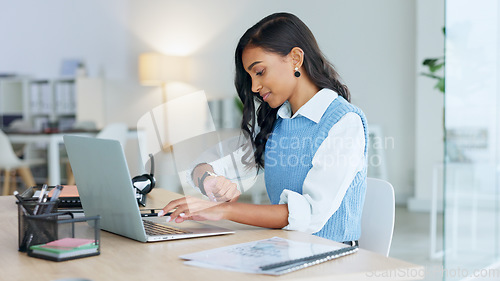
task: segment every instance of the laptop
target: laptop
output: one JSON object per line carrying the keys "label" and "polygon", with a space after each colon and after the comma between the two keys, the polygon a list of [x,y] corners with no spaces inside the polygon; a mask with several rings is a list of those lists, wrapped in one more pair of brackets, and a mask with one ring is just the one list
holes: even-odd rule
{"label": "laptop", "polygon": [[101,215],[100,229],[143,242],[149,242],[198,237],[220,235],[234,233],[234,231],[219,227],[194,221],[185,221],[181,223],[171,222],[167,223],[164,217],[142,217],[137,201],[123,150],[119,142],[115,140],[101,139],[87,137],[64,135],[64,141],[69,159],[76,181],[80,198],[85,215],[90,216]]}

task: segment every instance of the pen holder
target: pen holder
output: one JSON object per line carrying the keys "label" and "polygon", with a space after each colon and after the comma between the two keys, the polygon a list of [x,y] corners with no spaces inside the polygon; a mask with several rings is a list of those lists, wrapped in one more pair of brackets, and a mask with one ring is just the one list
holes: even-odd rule
{"label": "pen holder", "polygon": [[[26,199],[21,202],[17,200],[18,208],[18,241],[19,251],[26,252],[29,246],[53,240],[57,237],[57,229],[50,229],[50,226],[38,223],[32,220],[33,217],[43,217],[49,219],[57,219],[62,213],[56,213],[58,201],[46,202],[42,202],[40,203],[35,200]],[[66,212],[65,216],[72,218],[72,214]],[[33,215],[35,214],[44,214],[42,215]],[[46,214],[42,213],[46,212]]]}
{"label": "pen holder", "polygon": [[79,216],[79,213],[65,212],[58,211],[60,200],[45,202],[39,202],[38,196],[34,197],[39,188],[35,186],[28,189],[17,197],[18,213],[18,241],[19,251],[23,252],[27,252],[29,256],[55,261],[62,261],[91,256],[100,255],[100,216],[88,217],[79,217],[75,218],[75,215]]}

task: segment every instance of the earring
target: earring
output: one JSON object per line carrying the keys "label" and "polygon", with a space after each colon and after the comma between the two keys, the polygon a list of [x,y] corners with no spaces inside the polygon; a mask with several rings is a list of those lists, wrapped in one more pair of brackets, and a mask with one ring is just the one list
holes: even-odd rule
{"label": "earring", "polygon": [[300,77],[301,73],[298,71],[298,67],[295,67],[294,71],[295,70],[294,74],[295,76],[296,77]]}

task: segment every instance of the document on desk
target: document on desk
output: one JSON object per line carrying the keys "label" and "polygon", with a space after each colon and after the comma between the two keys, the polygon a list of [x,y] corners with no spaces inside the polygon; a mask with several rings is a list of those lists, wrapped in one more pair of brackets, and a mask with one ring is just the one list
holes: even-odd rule
{"label": "document on desk", "polygon": [[181,259],[186,259],[185,264],[195,266],[207,268],[228,270],[249,273],[276,275],[280,275],[304,268],[353,253],[357,251],[357,247],[344,247],[293,241],[277,237],[251,242],[213,249],[180,256]]}

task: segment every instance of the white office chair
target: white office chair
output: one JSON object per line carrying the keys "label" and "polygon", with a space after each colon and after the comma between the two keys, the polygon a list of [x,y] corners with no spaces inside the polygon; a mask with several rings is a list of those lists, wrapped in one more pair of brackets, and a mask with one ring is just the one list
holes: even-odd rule
{"label": "white office chair", "polygon": [[25,184],[29,187],[35,185],[35,180],[34,182],[33,176],[29,168],[29,162],[23,161],[16,156],[13,149],[11,144],[8,138],[3,131],[0,130],[0,170],[4,170],[4,176],[3,191],[2,195],[7,195],[11,194],[10,188],[11,182],[10,184],[11,171],[18,171],[20,175]]}
{"label": "white office chair", "polygon": [[[127,124],[123,123],[111,123],[103,128],[96,136],[96,138],[118,140],[124,149],[126,144],[127,138],[128,128]],[[66,167],[67,179],[67,185],[74,185],[75,183],[74,175],[71,169],[69,162],[68,161]]]}
{"label": "white office chair", "polygon": [[395,199],[393,186],[388,182],[383,180],[372,178],[367,178],[367,187],[361,222],[361,235],[359,239],[359,244],[361,248],[375,252],[385,256],[389,255],[393,235],[395,216]]}
{"label": "white office chair", "polygon": [[[37,165],[47,165],[46,147],[40,147],[40,145],[36,143],[11,143],[12,146],[15,153],[18,157],[21,157],[28,162],[30,166]],[[16,119],[9,124],[8,129],[13,131],[17,131],[21,132],[26,131],[33,131],[33,127],[30,122],[22,119]]]}

